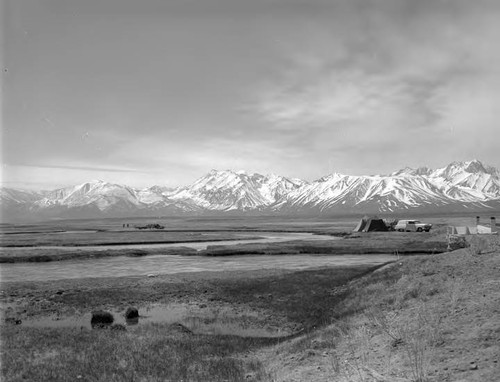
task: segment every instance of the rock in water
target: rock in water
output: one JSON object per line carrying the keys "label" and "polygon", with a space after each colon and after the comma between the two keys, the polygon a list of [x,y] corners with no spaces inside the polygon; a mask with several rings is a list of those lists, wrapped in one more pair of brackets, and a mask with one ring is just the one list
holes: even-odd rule
{"label": "rock in water", "polygon": [[96,312],[92,312],[91,325],[94,328],[101,328],[104,326],[110,325],[114,322],[114,318],[112,314],[110,312],[102,311],[94,311]]}
{"label": "rock in water", "polygon": [[125,317],[127,320],[134,319],[139,317],[139,313],[137,308],[133,307],[128,307],[125,313]]}

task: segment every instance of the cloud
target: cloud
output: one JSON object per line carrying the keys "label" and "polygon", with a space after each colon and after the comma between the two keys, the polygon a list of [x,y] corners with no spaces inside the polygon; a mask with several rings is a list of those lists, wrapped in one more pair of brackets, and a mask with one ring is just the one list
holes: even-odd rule
{"label": "cloud", "polygon": [[315,78],[304,84],[290,83],[285,85],[277,86],[273,90],[263,94],[259,106],[259,114],[276,128],[294,128],[301,126],[312,128],[330,126],[344,122],[357,121],[368,118],[389,104],[403,103],[409,95],[400,84],[388,78],[371,75],[355,70],[348,69],[341,72],[334,71],[316,73]]}
{"label": "cloud", "polygon": [[82,166],[76,165],[54,165],[32,164],[18,164],[15,166],[30,167],[44,169],[66,169],[73,170],[96,171],[104,172],[127,173],[148,173],[148,171],[139,170],[133,169],[113,168],[109,167],[87,166],[81,165]]}
{"label": "cloud", "polygon": [[[390,162],[400,165],[441,164],[468,156],[496,157],[492,137],[500,138],[495,128],[500,117],[500,110],[496,106],[500,99],[500,54],[497,43],[500,39],[500,7],[492,2],[482,1],[477,3],[455,2],[424,2],[412,9],[409,1],[402,1],[389,7],[370,9],[356,18],[339,20],[332,16],[332,26],[317,25],[312,33],[297,37],[298,44],[287,43],[285,48],[281,44],[284,66],[275,70],[255,92],[254,112],[269,129],[289,133],[301,130],[309,131],[309,146],[316,151],[317,158],[343,155],[343,163],[349,162],[351,157],[362,152],[380,157],[381,164]],[[409,163],[409,152],[415,152]],[[298,34],[305,31],[297,26]],[[375,167],[370,162],[366,167]]]}
{"label": "cloud", "polygon": [[[441,165],[451,161],[479,157],[498,166],[498,158],[500,86],[500,2],[491,0],[334,0],[233,2],[208,1],[202,11],[195,3],[174,2],[185,18],[171,13],[172,23],[148,14],[146,5],[140,18],[133,12],[110,19],[88,17],[100,13],[93,3],[82,5],[82,12],[71,13],[71,24],[51,23],[57,15],[46,9],[20,11],[21,21],[38,20],[30,28],[31,37],[11,41],[9,82],[5,124],[3,159],[10,163],[41,163],[39,181],[59,178],[59,183],[103,176],[111,180],[175,185],[189,183],[211,168],[229,168],[260,172],[274,172],[310,179],[332,171],[360,173],[390,172],[402,165]],[[19,172],[32,180],[35,167],[32,172]]]}

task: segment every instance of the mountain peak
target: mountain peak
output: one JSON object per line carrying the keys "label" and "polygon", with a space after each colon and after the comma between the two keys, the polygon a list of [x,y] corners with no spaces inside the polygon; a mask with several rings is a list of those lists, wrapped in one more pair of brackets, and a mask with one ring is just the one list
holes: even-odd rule
{"label": "mountain peak", "polygon": [[481,175],[481,174],[494,176],[498,176],[497,169],[490,166],[485,166],[480,160],[475,159],[470,161],[455,161],[446,166],[446,167],[435,170],[432,174],[433,177],[439,176],[447,178],[451,178],[459,176],[467,176],[471,174]]}
{"label": "mountain peak", "polygon": [[226,176],[231,175],[235,176],[244,175],[248,175],[245,170],[234,171],[230,169],[220,170],[216,169],[212,169],[208,174],[203,177],[203,178],[207,176]]}
{"label": "mountain peak", "polygon": [[432,170],[425,166],[415,169],[408,166],[404,168],[396,171],[390,174],[390,176],[408,176],[406,175],[413,176],[426,176],[431,174]]}
{"label": "mountain peak", "polygon": [[328,175],[322,177],[317,180],[316,182],[323,182],[332,181],[336,181],[342,178],[349,176],[341,173],[340,173],[335,172]]}
{"label": "mountain peak", "polygon": [[200,213],[210,213],[220,211],[276,213],[359,212],[388,212],[404,210],[411,208],[446,208],[450,209],[485,208],[499,208],[500,204],[500,179],[498,170],[475,159],[467,162],[454,162],[435,171],[425,167],[413,168],[407,167],[388,175],[378,175],[368,176],[333,173],[312,182],[289,178],[275,174],[264,175],[231,170],[212,170],[192,184],[172,189],[160,186],[154,186],[141,190],[97,179],[79,185],[36,194],[15,190],[1,189],[0,200],[3,207],[12,209],[14,216],[18,213],[65,215],[74,213],[78,217],[84,210],[90,216],[100,212],[104,216],[111,214],[127,215],[165,212],[169,214]]}
{"label": "mountain peak", "polygon": [[475,173],[479,172],[488,173],[488,172],[483,163],[478,160],[474,159],[474,160],[463,163],[466,165],[465,170],[466,171],[471,173]]}
{"label": "mountain peak", "polygon": [[486,173],[487,171],[485,167],[482,162],[476,159],[472,159],[474,160],[466,161],[455,161],[451,163],[447,166],[444,168],[448,169],[452,169],[464,171],[471,173],[482,172]]}

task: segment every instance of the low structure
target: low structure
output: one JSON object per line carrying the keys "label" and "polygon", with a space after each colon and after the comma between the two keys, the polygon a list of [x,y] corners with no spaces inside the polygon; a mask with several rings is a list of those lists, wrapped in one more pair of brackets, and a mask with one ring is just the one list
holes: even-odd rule
{"label": "low structure", "polygon": [[490,226],[480,224],[480,218],[478,215],[476,218],[476,226],[449,226],[447,230],[447,235],[456,235],[463,236],[467,235],[488,234],[494,234],[494,235],[498,234],[496,227],[496,217],[491,217],[490,222]]}
{"label": "low structure", "polygon": [[388,231],[388,228],[383,219],[379,219],[378,217],[368,217],[366,216],[361,219],[356,227],[353,231],[354,232],[360,232],[381,231]]}

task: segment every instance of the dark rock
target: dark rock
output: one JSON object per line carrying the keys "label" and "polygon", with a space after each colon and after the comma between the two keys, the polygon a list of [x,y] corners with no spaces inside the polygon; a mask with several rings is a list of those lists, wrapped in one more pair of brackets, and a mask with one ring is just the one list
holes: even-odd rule
{"label": "dark rock", "polygon": [[56,292],[57,295],[61,295],[65,292],[61,290],[60,290]]}
{"label": "dark rock", "polygon": [[477,370],[478,368],[478,367],[475,363],[471,363],[470,368],[469,366],[470,370]]}
{"label": "dark rock", "polygon": [[103,328],[103,326],[107,326],[111,325],[114,321],[114,317],[113,316],[110,312],[102,311],[94,311],[96,312],[92,312],[91,325],[94,328]]}
{"label": "dark rock", "polygon": [[199,308],[201,308],[202,309],[207,307],[207,305],[202,303],[203,304],[199,304]]}
{"label": "dark rock", "polygon": [[128,307],[125,313],[125,317],[127,320],[130,319],[138,318],[139,317],[139,313],[137,308],[133,307]]}

